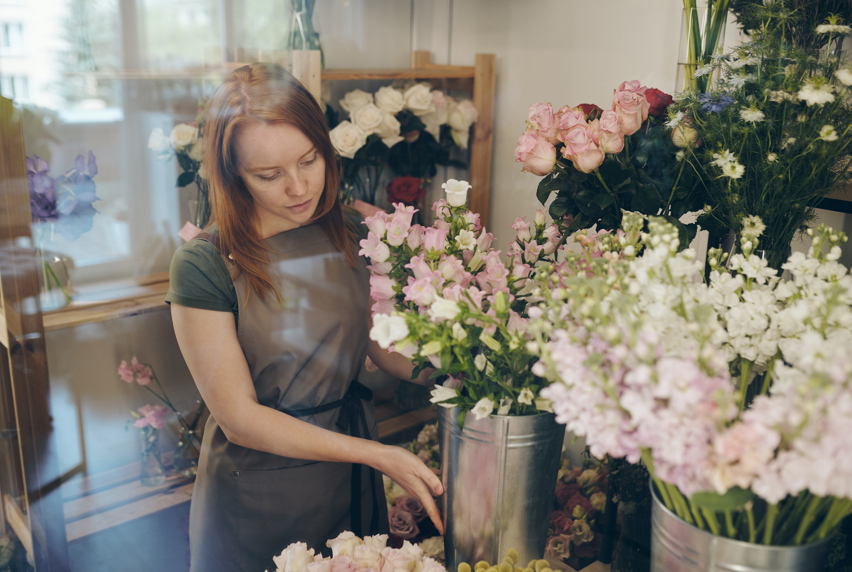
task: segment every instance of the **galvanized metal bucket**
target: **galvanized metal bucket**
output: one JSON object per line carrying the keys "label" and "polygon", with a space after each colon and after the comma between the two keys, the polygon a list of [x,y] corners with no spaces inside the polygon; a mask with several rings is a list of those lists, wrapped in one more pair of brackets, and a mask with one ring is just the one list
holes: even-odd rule
{"label": "galvanized metal bucket", "polygon": [[801,546],[766,546],[714,536],[687,523],[668,510],[652,490],[653,503],[652,511],[651,570],[655,572],[800,572],[812,571],[818,572],[823,570],[833,535],[817,543]]}
{"label": "galvanized metal bucket", "polygon": [[439,407],[439,436],[441,444],[442,478],[445,491],[443,502],[445,521],[445,556],[447,569],[454,572],[462,561],[472,564],[482,559],[494,564],[500,562],[511,547],[519,552],[521,562],[543,558],[565,430],[564,425],[557,424],[554,415],[545,413],[533,416],[498,416],[477,420],[472,414],[467,414],[463,432],[459,429],[457,421],[459,409]]}

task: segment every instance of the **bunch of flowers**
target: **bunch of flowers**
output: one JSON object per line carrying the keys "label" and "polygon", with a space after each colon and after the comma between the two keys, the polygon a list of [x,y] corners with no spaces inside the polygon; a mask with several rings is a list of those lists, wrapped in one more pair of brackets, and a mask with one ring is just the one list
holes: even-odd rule
{"label": "bunch of flowers", "polygon": [[[679,253],[677,229],[663,219],[651,217],[648,233],[639,232],[644,223],[637,213],[626,213],[623,235],[583,245],[583,253],[566,255],[566,265],[549,278],[544,272],[537,280],[544,302],[529,310],[542,359],[533,368],[536,373],[556,382],[541,393],[553,401],[557,419],[578,435],[585,435],[594,456],[608,455],[646,464],[663,502],[682,519],[712,533],[764,544],[802,544],[824,538],[852,509],[852,464],[843,453],[843,435],[852,428],[852,360],[848,355],[852,334],[852,278],[838,260],[846,236],[821,225],[814,233],[814,246],[807,255],[796,254],[783,266],[793,274],[793,281],[783,282],[754,252],[759,242],[759,220],[751,220],[753,231],[730,262],[730,271],[722,269],[723,253],[713,248],[708,255],[713,272],[706,285],[691,248]],[[763,378],[756,377],[755,365],[765,358]],[[610,256],[592,257],[596,248]],[[585,261],[580,272],[575,258]]]}
{"label": "bunch of flowers", "polygon": [[406,541],[401,548],[393,548],[387,545],[388,535],[377,535],[361,539],[349,531],[344,531],[337,538],[329,540],[326,544],[332,551],[332,557],[328,558],[318,554],[304,543],[293,543],[283,550],[280,555],[272,557],[276,567],[275,572],[354,572],[359,569],[368,572],[395,572],[399,570],[406,572],[446,572],[445,568],[437,561],[424,555],[421,548]]}
{"label": "bunch of flowers", "polygon": [[601,534],[598,530],[606,504],[607,473],[600,462],[590,460],[583,465],[569,469],[568,459],[563,459],[556,488],[555,509],[551,515],[549,537],[546,546],[546,553],[561,560],[573,568],[580,569],[588,560],[596,557],[600,546]]}
{"label": "bunch of flowers", "polygon": [[792,47],[784,35],[791,21],[801,16],[786,9],[784,0],[753,8],[762,20],[761,31],[752,31],[752,41],[714,59],[694,72],[696,76],[707,76],[718,70],[722,78],[709,93],[691,92],[669,110],[669,125],[686,152],[684,160],[701,180],[703,211],[696,222],[719,240],[731,232],[741,236],[743,219],[749,215],[759,216],[766,226],[762,242],[771,267],[777,269],[785,262],[793,236],[806,229],[814,214],[813,207],[848,176],[852,136],[852,68],[840,59],[839,46],[852,29],[837,22],[817,26],[816,34],[825,40],[822,53]]}
{"label": "bunch of flowers", "polygon": [[339,103],[350,118],[338,122],[337,112],[330,106],[325,109],[332,142],[342,158],[343,189],[349,199],[359,199],[371,204],[376,204],[376,194],[385,164],[390,166],[396,178],[387,188],[389,201],[415,205],[425,196],[424,181],[436,175],[436,165],[449,165],[465,167],[464,163],[451,160],[450,153],[453,148],[467,149],[470,128],[479,115],[470,100],[457,101],[440,90],[433,90],[428,83],[413,83],[400,87],[382,86],[374,95],[358,89],[347,93]]}
{"label": "bunch of flowers", "polygon": [[92,228],[94,216],[98,212],[92,204],[100,199],[96,196],[96,188],[93,178],[98,172],[95,155],[89,150],[87,162],[81,154],[76,157],[74,167],[61,176],[54,177],[50,176],[50,168],[42,158],[36,155],[26,158],[27,175],[31,212],[37,249],[42,260],[47,290],[51,290],[54,286],[62,291],[66,302],[70,304],[70,295],[46,258],[44,250],[46,244],[52,241],[55,232],[68,240],[73,241]]}
{"label": "bunch of flowers", "polygon": [[516,161],[524,163],[523,170],[544,177],[538,185],[537,196],[543,206],[555,195],[549,209],[554,221],[566,217],[570,221],[569,232],[592,227],[615,230],[621,225],[622,209],[665,216],[680,229],[685,246],[696,231],[694,225],[684,226],[678,220],[681,216],[700,207],[694,187],[696,179],[680,160],[684,154],[676,147],[662,123],[673,100],[671,96],[633,80],[624,82],[614,91],[612,105],[606,111],[591,103],[575,107],[563,106],[556,112],[549,102],[530,106],[526,130],[519,139],[515,152]]}
{"label": "bunch of flowers", "polygon": [[[145,427],[149,425],[156,429],[160,429],[164,426],[162,422],[164,415],[170,411],[176,416],[179,428],[179,435],[177,447],[173,461],[175,468],[186,476],[195,476],[197,469],[197,461],[200,451],[199,423],[203,415],[205,407],[204,401],[199,401],[198,407],[191,416],[181,414],[169,398],[156,374],[150,365],[139,362],[134,355],[129,364],[126,360],[122,360],[117,371],[119,378],[128,384],[136,383],[145,389],[165,405],[156,407],[158,420],[156,425],[151,417],[140,408],[141,418],[132,413],[138,419],[135,424],[138,427]],[[152,389],[151,384],[152,380],[159,390]],[[140,425],[146,418],[151,422]],[[150,408],[145,411],[153,411],[149,406],[144,406]]]}
{"label": "bunch of flowers", "polygon": [[198,232],[206,226],[210,217],[210,210],[206,177],[203,165],[204,153],[204,142],[203,138],[204,124],[204,108],[207,101],[201,97],[198,102],[198,113],[194,123],[181,123],[175,126],[168,137],[164,133],[161,127],[153,129],[148,139],[148,148],[158,154],[158,158],[162,160],[170,160],[175,157],[183,172],[177,177],[176,186],[182,188],[187,186],[194,182],[197,188],[197,205],[193,223],[198,228]]}
{"label": "bunch of flowers", "polygon": [[437,424],[426,424],[415,439],[409,446],[409,450],[416,455],[430,468],[435,470],[440,469],[440,452],[438,438]]}
{"label": "bunch of flowers", "polygon": [[461,410],[459,421],[461,427],[469,410],[479,419],[494,413],[519,415],[534,414],[547,405],[538,398],[545,381],[532,373],[531,366],[536,357],[525,347],[528,341],[526,308],[530,297],[529,284],[537,266],[554,261],[561,244],[559,225],[546,223],[544,209],[539,209],[532,224],[519,217],[512,226],[518,234],[508,250],[509,258],[505,263],[492,245],[493,236],[480,225],[479,215],[465,209],[468,182],[451,180],[444,184],[447,197],[435,203],[436,222],[429,228],[411,224],[414,209],[398,203],[393,215],[382,212],[366,220],[369,231],[368,238],[362,241],[360,254],[370,258],[373,323],[370,335],[380,346],[402,353],[416,362],[415,374],[430,365],[441,375],[448,376],[447,381],[435,388],[432,401],[447,407],[458,406]]}

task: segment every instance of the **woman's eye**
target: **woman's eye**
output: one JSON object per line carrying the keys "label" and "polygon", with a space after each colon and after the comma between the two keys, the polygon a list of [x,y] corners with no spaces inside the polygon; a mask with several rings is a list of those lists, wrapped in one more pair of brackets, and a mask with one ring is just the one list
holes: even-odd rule
{"label": "woman's eye", "polygon": [[314,164],[317,160],[317,155],[315,155],[310,159],[303,162],[302,161],[302,166],[309,166]]}
{"label": "woman's eye", "polygon": [[273,180],[278,177],[277,173],[272,175],[266,176],[262,176],[258,175],[258,178],[264,181],[269,181]]}

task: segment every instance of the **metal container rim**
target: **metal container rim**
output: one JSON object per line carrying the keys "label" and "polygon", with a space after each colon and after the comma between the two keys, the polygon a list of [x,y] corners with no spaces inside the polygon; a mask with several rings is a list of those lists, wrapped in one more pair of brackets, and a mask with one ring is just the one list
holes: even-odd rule
{"label": "metal container rim", "polygon": [[835,528],[825,539],[813,543],[801,545],[766,545],[737,540],[715,535],[707,531],[702,530],[692,524],[685,521],[668,509],[659,497],[655,490],[654,486],[653,479],[649,479],[649,485],[655,505],[667,516],[692,529],[697,533],[716,539],[720,542],[752,550],[757,550],[769,552],[773,551],[800,550],[814,548],[826,543],[832,541],[837,534],[839,528]]}
{"label": "metal container rim", "polygon": [[[553,412],[539,411],[534,415],[507,415],[489,414],[489,418],[505,418],[519,419],[526,418],[524,419],[536,418],[542,416],[551,416],[555,417],[557,415]],[[451,408],[443,406],[438,404],[441,409],[445,409],[451,412],[459,409],[458,405]]]}

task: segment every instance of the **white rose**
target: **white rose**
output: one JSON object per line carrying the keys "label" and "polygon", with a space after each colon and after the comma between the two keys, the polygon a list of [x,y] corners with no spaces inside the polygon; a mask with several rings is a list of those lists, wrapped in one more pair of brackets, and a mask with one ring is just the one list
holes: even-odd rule
{"label": "white rose", "polygon": [[451,135],[455,143],[459,148],[463,149],[467,149],[469,142],[469,137],[470,133],[469,130],[457,131],[459,130],[452,130]]}
{"label": "white rose", "polygon": [[192,146],[189,151],[188,154],[191,159],[198,162],[202,162],[204,155],[204,144],[203,139],[198,139]]}
{"label": "white rose", "polygon": [[437,296],[430,307],[429,312],[433,319],[438,320],[452,320],[456,318],[461,311],[459,305],[454,301],[445,299]]}
{"label": "white rose", "polygon": [[382,122],[377,131],[378,135],[382,138],[383,143],[388,147],[391,147],[404,139],[400,135],[400,123],[393,114],[385,111],[383,114]]}
{"label": "white rose", "polygon": [[433,99],[429,86],[421,83],[413,86],[404,92],[405,107],[410,110],[416,115],[419,116],[436,111],[435,105]]}
{"label": "white rose", "polygon": [[330,135],[331,141],[335,148],[341,156],[352,159],[357,151],[366,143],[367,134],[362,131],[358,126],[354,125],[348,121],[343,121],[330,131]]}
{"label": "white rose", "polygon": [[170,140],[164,134],[163,130],[160,128],[156,128],[150,133],[148,144],[148,148],[155,152],[160,153],[168,151],[170,144]]}
{"label": "white rose", "polygon": [[203,163],[199,166],[198,172],[198,176],[202,179],[206,180],[208,177],[207,171]]}
{"label": "white rose", "polygon": [[424,125],[426,131],[432,135],[437,141],[440,140],[440,126],[441,124],[438,119],[438,112],[433,112],[420,116],[419,118]]}
{"label": "white rose", "polygon": [[394,114],[402,111],[405,105],[405,99],[403,93],[401,91],[388,86],[380,87],[375,96],[375,104],[382,110]]}
{"label": "white rose", "polygon": [[333,558],[342,555],[352,558],[353,556],[355,547],[363,544],[360,538],[350,531],[343,531],[334,539],[328,540],[326,544],[330,549],[331,547]]}
{"label": "white rose", "polygon": [[277,567],[277,572],[302,572],[307,565],[314,561],[314,549],[308,549],[305,543],[300,542],[291,544],[286,548],[282,552],[279,556],[273,556],[273,560]]}
{"label": "white rose", "polygon": [[473,123],[478,119],[478,113],[471,100],[464,100],[455,105],[451,104],[448,115],[447,122],[453,130],[460,131],[467,131]]}
{"label": "white rose", "polygon": [[369,335],[371,340],[378,342],[383,349],[387,349],[393,343],[401,341],[407,337],[409,333],[407,325],[404,318],[398,315],[376,314],[373,318],[373,326],[370,331]]}
{"label": "white rose", "polygon": [[436,384],[431,392],[432,396],[430,400],[431,403],[435,403],[447,408],[451,408],[455,405],[442,403],[443,402],[458,396],[458,392],[456,389],[445,387],[442,385]]}
{"label": "white rose", "polygon": [[170,141],[173,147],[177,150],[190,145],[196,141],[197,137],[197,127],[186,124],[179,124],[173,128],[170,137]]}
{"label": "white rose", "polygon": [[478,420],[489,417],[494,409],[495,405],[491,399],[487,398],[481,398],[477,403],[471,411]]}
{"label": "white rose", "polygon": [[471,186],[467,181],[460,181],[453,179],[449,179],[446,183],[442,184],[442,188],[446,191],[446,200],[450,206],[457,207],[465,205],[467,200],[467,193]]}
{"label": "white rose", "polygon": [[359,89],[346,93],[344,99],[339,101],[341,107],[347,112],[351,113],[363,106],[373,103],[373,98],[372,94],[367,93]]}
{"label": "white rose", "polygon": [[368,135],[377,132],[382,124],[384,119],[382,111],[372,103],[370,103],[359,108],[352,112],[351,117],[352,122]]}
{"label": "white rose", "polygon": [[380,552],[386,547],[389,536],[386,534],[379,534],[374,536],[364,537],[363,542],[367,545],[372,547]]}

